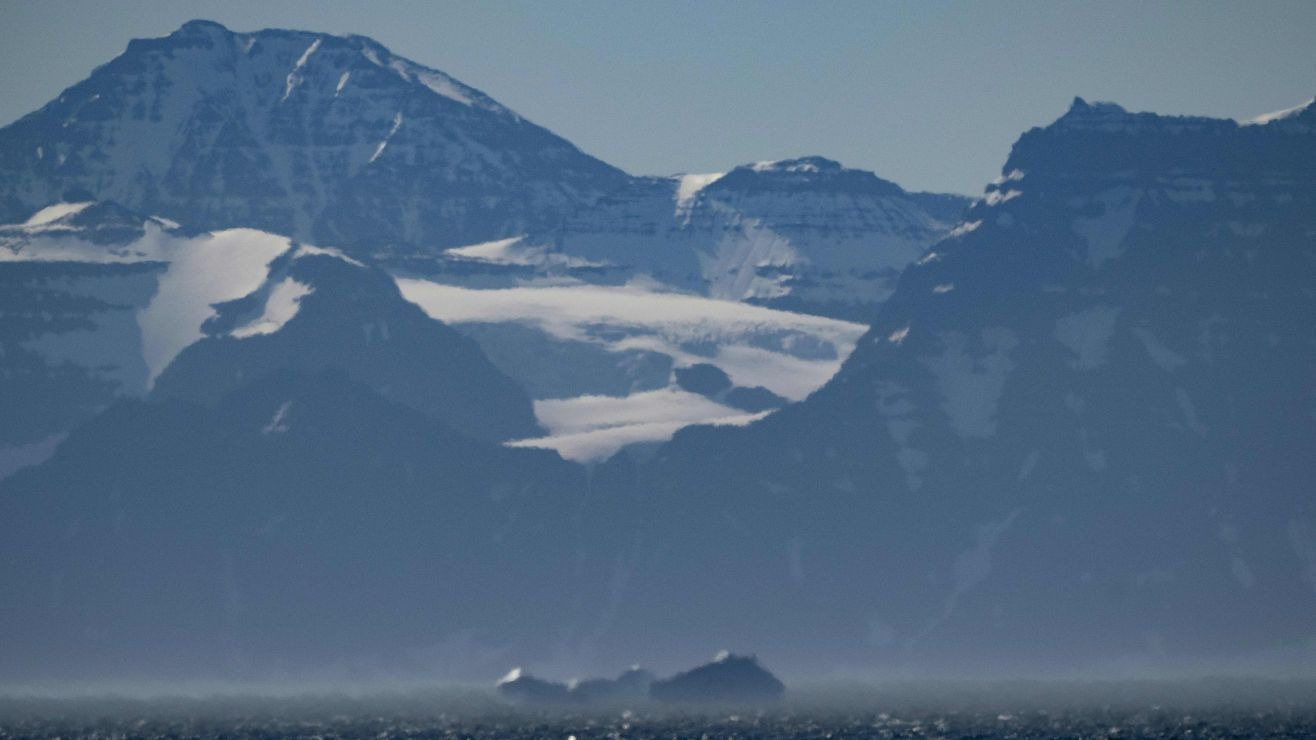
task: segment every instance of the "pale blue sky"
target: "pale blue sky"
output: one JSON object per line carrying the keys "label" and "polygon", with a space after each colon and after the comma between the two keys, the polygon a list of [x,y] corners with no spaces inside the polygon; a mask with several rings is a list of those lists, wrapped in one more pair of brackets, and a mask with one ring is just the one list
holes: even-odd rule
{"label": "pale blue sky", "polygon": [[129,38],[165,35],[189,18],[210,18],[237,30],[279,27],[369,35],[402,55],[448,72],[613,164],[637,174],[718,171],[749,161],[819,154],[876,172],[909,188],[977,193],[997,172],[1021,131],[1059,117],[1075,94],[1157,112],[1245,117],[1297,104],[1316,95],[1316,1],[1246,2],[801,2],[579,1],[551,2],[277,2],[273,0],[137,0],[126,2],[0,0],[0,122],[6,123],[38,107],[124,49]]}

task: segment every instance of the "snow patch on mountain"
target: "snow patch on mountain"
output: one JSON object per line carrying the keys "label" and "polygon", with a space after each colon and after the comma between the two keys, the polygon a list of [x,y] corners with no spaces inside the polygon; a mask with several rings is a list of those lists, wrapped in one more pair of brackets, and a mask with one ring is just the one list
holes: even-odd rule
{"label": "snow patch on mountain", "polygon": [[261,429],[261,435],[266,436],[284,433],[290,430],[287,418],[288,413],[292,405],[292,401],[286,401],[279,406],[270,422]]}
{"label": "snow patch on mountain", "polygon": [[0,262],[80,262],[106,264],[115,263],[133,263],[147,261],[164,261],[168,258],[157,239],[144,239],[124,245],[101,245],[80,238],[49,234],[28,234],[34,238],[11,239],[0,235]]}
{"label": "snow patch on mountain", "polygon": [[1013,189],[1007,190],[994,190],[990,192],[985,196],[984,201],[987,206],[997,206],[1008,202],[1022,195],[1022,191]]}
{"label": "snow patch on mountain", "polygon": [[688,420],[641,422],[600,427],[579,432],[549,435],[544,437],[513,441],[507,446],[549,449],[554,450],[565,459],[583,463],[605,460],[627,446],[641,444],[654,444],[667,441],[679,430],[692,424],[699,424],[715,426],[744,426],[766,417],[770,412],[747,414],[733,411],[731,414]]}
{"label": "snow patch on mountain", "polygon": [[285,278],[276,284],[267,298],[262,314],[251,322],[232,331],[231,335],[236,338],[242,338],[270,334],[280,329],[296,315],[301,299],[313,291],[312,287],[291,278]]}
{"label": "snow patch on mountain", "polygon": [[592,261],[550,250],[550,246],[530,244],[525,235],[514,237],[466,246],[447,249],[443,254],[449,259],[494,265],[543,268],[556,267],[571,269],[606,267],[606,263]]}
{"label": "snow patch on mountain", "polygon": [[749,167],[755,172],[763,172],[816,173],[835,167],[835,163],[816,157],[803,157],[805,158],[782,160],[768,160],[755,162]]}
{"label": "snow patch on mountain", "polygon": [[203,336],[202,325],[215,314],[214,304],[237,299],[254,292],[266,279],[270,262],[291,248],[287,238],[249,229],[231,229],[190,239],[171,240],[164,251],[171,257],[169,267],[162,277],[155,298],[137,315],[143,334],[143,352],[153,381],[182,349]]}
{"label": "snow patch on mountain", "polygon": [[[947,233],[947,238],[957,238],[973,232],[983,224],[982,220],[961,222]],[[929,251],[924,258],[920,260],[918,264],[923,264],[928,261],[934,261],[937,257],[937,253]]]}
{"label": "snow patch on mountain", "polygon": [[23,225],[29,227],[45,225],[67,216],[74,215],[84,210],[92,204],[91,200],[86,202],[68,203],[64,202],[53,204],[41,209],[27,220]]}
{"label": "snow patch on mountain", "polygon": [[21,469],[40,464],[51,457],[60,443],[67,436],[63,434],[54,434],[39,440],[25,444],[15,445],[0,445],[0,480],[4,479]]}
{"label": "snow patch on mountain", "polygon": [[1072,229],[1087,242],[1087,260],[1092,267],[1098,268],[1121,254],[1123,242],[1134,223],[1141,192],[1135,188],[1122,187],[1106,191],[1092,199],[1091,206],[1101,211],[1097,216],[1074,218]]}
{"label": "snow patch on mountain", "polygon": [[704,396],[675,388],[665,388],[657,390],[632,394],[624,397],[596,396],[590,395],[567,399],[540,400],[535,402],[536,418],[554,435],[572,434],[598,429],[619,427],[652,422],[675,422],[696,423],[739,414],[737,410],[711,400]]}
{"label": "snow patch on mountain", "polygon": [[963,437],[990,438],[996,431],[996,410],[1006,380],[1014,366],[1009,353],[1020,343],[1015,334],[1006,327],[994,327],[982,330],[978,346],[982,351],[978,353],[969,338],[958,332],[943,333],[940,337],[944,351],[940,355],[923,358],[923,363],[935,376],[943,401],[943,407],[952,427]]}
{"label": "snow patch on mountain", "polygon": [[291,94],[296,85],[300,83],[301,79],[301,71],[310,57],[320,46],[322,39],[316,38],[297,60],[292,70],[287,74],[285,89],[281,101],[286,101]]}
{"label": "snow patch on mountain", "polygon": [[615,352],[640,349],[668,354],[681,366],[707,362],[720,366],[738,386],[761,386],[792,400],[801,399],[832,375],[867,327],[856,323],[686,294],[654,291],[636,286],[572,285],[481,290],[445,285],[415,278],[397,278],[402,294],[433,317],[450,324],[510,322],[532,326],[558,339],[596,344]]}
{"label": "snow patch on mountain", "polygon": [[366,267],[363,263],[347,255],[337,248],[326,247],[322,247],[306,244],[299,244],[293,256],[294,259],[306,256],[329,256],[343,261],[357,267]]}
{"label": "snow patch on mountain", "polygon": [[[494,112],[511,114],[507,109],[441,71],[429,68],[400,57],[391,57],[386,65],[406,81],[419,83],[435,94],[469,107],[477,106]],[[371,61],[381,66],[385,66],[376,53],[372,53],[369,57]]]}
{"label": "snow patch on mountain", "polygon": [[[147,389],[180,351],[203,336],[202,326],[216,314],[214,305],[248,296],[262,287],[270,277],[270,263],[281,256],[325,255],[363,266],[337,249],[295,244],[289,238],[251,229],[231,229],[191,236],[167,226],[158,219],[140,219],[130,240],[105,244],[95,240],[99,224],[77,225],[68,220],[94,206],[112,217],[127,218],[117,205],[84,203],[60,203],[44,208],[24,225],[0,227],[0,262],[49,262],[103,264],[159,263],[164,266],[150,300],[136,311],[136,328],[99,325],[90,330],[94,334],[113,330],[125,347],[139,343],[145,365]],[[286,278],[269,288],[261,314],[231,333],[240,339],[275,332],[296,314],[299,300],[310,292],[310,287]],[[47,356],[96,366],[92,353],[101,352],[101,342],[78,332],[48,334],[32,341]],[[122,368],[120,374],[133,374],[130,368]]]}
{"label": "snow patch on mountain", "polygon": [[1306,112],[1316,104],[1316,97],[1296,106],[1260,115],[1240,122],[1244,126],[1265,125],[1275,121],[1280,121],[1290,119],[1300,115]]}
{"label": "snow patch on mountain", "polygon": [[[414,278],[396,278],[403,295],[431,316],[459,328],[510,324],[535,331],[546,344],[537,368],[546,377],[523,383],[552,394],[535,402],[535,417],[551,434],[539,439],[518,441],[518,445],[552,448],[572,460],[599,460],[630,444],[660,442],[689,424],[744,424],[765,414],[748,414],[698,394],[680,390],[664,369],[665,385],[614,395],[578,390],[583,378],[613,376],[590,367],[624,365],[650,357],[663,357],[671,368],[710,363],[720,369],[740,388],[761,387],[789,400],[800,400],[826,382],[849,354],[866,327],[855,323],[686,294],[655,291],[652,286],[542,285],[480,290],[441,284]],[[575,392],[553,393],[558,347],[589,346],[597,351],[571,353],[570,387]],[[480,342],[494,341],[488,332],[471,331]],[[505,249],[503,244],[483,247],[482,253]],[[535,372],[535,368],[519,368],[508,372]],[[489,355],[498,356],[497,347],[489,346]]]}
{"label": "snow patch on mountain", "polygon": [[605,459],[627,445],[666,442],[677,430],[692,424],[743,425],[764,417],[770,412],[749,414],[713,401],[704,396],[674,388],[666,388],[620,397],[582,395],[577,398],[535,401],[535,411],[538,421],[551,432],[545,437],[515,441],[512,446],[535,447],[555,450],[566,459],[583,463]]}
{"label": "snow patch on mountain", "polygon": [[760,221],[751,219],[743,222],[743,232],[720,239],[711,250],[699,252],[698,257],[709,286],[709,296],[725,300],[770,299],[785,297],[790,292],[785,283],[774,276],[766,278],[758,273],[764,268],[783,268],[809,261],[799,254],[788,239],[761,225]]}
{"label": "snow patch on mountain", "polygon": [[394,116],[392,126],[387,134],[379,143],[369,160],[369,164],[375,162],[384,152],[389,142],[401,127],[403,120],[403,114],[399,110]]}
{"label": "snow patch on mountain", "polygon": [[429,89],[433,92],[468,106],[475,105],[474,100],[465,93],[460,85],[445,75],[432,70],[421,70],[414,73],[416,78]]}
{"label": "snow patch on mountain", "polygon": [[699,192],[725,175],[725,173],[710,173],[708,174],[693,174],[681,175],[676,178],[678,184],[676,192],[676,215],[688,214],[691,205]]}
{"label": "snow patch on mountain", "polygon": [[440,71],[429,68],[401,57],[393,56],[390,52],[369,39],[354,36],[347,39],[363,44],[362,55],[370,62],[379,67],[389,69],[405,82],[418,83],[435,94],[469,107],[478,107],[491,111],[516,116],[506,109],[475,90]]}

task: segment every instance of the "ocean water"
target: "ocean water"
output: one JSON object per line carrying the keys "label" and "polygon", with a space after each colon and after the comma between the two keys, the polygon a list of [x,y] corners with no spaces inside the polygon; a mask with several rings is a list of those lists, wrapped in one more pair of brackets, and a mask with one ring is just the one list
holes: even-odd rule
{"label": "ocean water", "polygon": [[1020,715],[960,712],[899,715],[884,713],[734,713],[646,716],[634,713],[609,716],[511,714],[500,716],[462,717],[440,714],[430,717],[334,716],[321,719],[264,717],[242,718],[29,718],[0,725],[0,738],[422,738],[437,737],[484,738],[828,738],[1191,738],[1316,737],[1316,715],[1309,712],[1262,711],[1183,714],[1174,711],[1149,710],[1134,712],[1095,710],[1063,713],[1037,712]]}
{"label": "ocean water", "polygon": [[1316,738],[1316,682],[1201,681],[1184,683],[1064,684],[1037,682],[1005,685],[947,684],[828,687],[789,690],[786,702],[764,708],[673,708],[649,703],[588,708],[533,708],[508,706],[488,689],[375,693],[181,695],[140,699],[112,693],[62,698],[0,695],[0,738],[573,738],[1073,738]]}

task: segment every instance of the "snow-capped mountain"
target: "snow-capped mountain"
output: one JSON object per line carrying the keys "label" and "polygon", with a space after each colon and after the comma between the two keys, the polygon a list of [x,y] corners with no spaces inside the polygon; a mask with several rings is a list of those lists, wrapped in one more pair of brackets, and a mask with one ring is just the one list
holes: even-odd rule
{"label": "snow-capped mountain", "polygon": [[623,282],[640,275],[717,298],[772,303],[848,318],[863,316],[889,293],[896,273],[957,223],[966,198],[908,192],[871,174],[818,157],[752,164],[714,175],[636,178],[580,152],[576,147],[446,74],[397,56],[369,38],[280,30],[239,33],[209,21],[192,21],[167,37],[133,41],[125,52],[39,110],[0,130],[0,222],[21,222],[52,202],[106,200],[204,230],[253,228],[339,248],[475,287],[490,267],[500,277],[568,273],[591,282]]}
{"label": "snow-capped mountain", "polygon": [[215,401],[254,378],[288,370],[305,373],[336,370],[378,392],[383,398],[425,413],[460,432],[482,440],[501,441],[536,436],[540,431],[528,396],[519,384],[496,369],[472,340],[427,315],[403,297],[388,274],[326,255],[308,255],[272,265],[271,274],[259,289],[237,301],[221,305],[206,327],[209,335],[184,349],[157,379],[152,395],[205,403]]}
{"label": "snow-capped mountain", "polygon": [[[130,221],[139,213],[154,214],[156,227],[241,234],[253,229],[310,244],[332,245],[362,263],[386,265],[414,287],[420,277],[461,288],[423,304],[432,317],[460,325],[504,373],[524,385],[538,402],[548,441],[533,424],[517,426],[528,444],[551,444],[578,459],[598,459],[628,443],[663,441],[676,429],[693,422],[747,421],[747,409],[683,391],[672,370],[710,362],[732,377],[737,393],[797,400],[823,384],[849,352],[873,308],[884,298],[900,269],[951,227],[965,202],[959,197],[907,193],[894,184],[821,158],[759,163],[714,176],[636,179],[591,158],[471,87],[393,54],[370,39],[291,31],[236,32],[198,20],[165,38],[141,40],[43,108],[0,131],[0,220],[27,225],[14,238],[27,241],[45,223],[54,234],[82,203],[121,203]],[[168,347],[148,347],[145,371],[124,358],[111,358],[127,386],[101,385],[62,395],[62,403],[97,409],[121,390],[140,394],[182,349],[203,336],[196,325],[210,316],[209,302],[233,302],[255,290],[286,311],[300,300],[298,280],[252,286],[270,257],[262,256],[235,288],[199,288],[188,330],[175,333]],[[63,354],[134,353],[132,342],[70,345],[65,339]],[[120,248],[137,243],[140,224],[129,223],[125,232],[106,231],[94,239]],[[602,404],[610,409],[594,426],[580,416]],[[725,302],[743,301],[781,310],[741,310]],[[193,392],[213,399],[232,383]],[[53,255],[50,242],[28,253]],[[99,205],[83,221],[103,218]],[[599,313],[581,306],[621,307]],[[255,337],[260,327],[234,328]],[[842,320],[820,322],[803,312]],[[667,309],[689,318],[669,321]],[[69,428],[67,418],[44,426]]]}
{"label": "snow-capped mountain", "polygon": [[[620,440],[659,442],[685,423],[746,419],[745,412],[676,387],[673,369],[712,362],[745,390],[799,400],[823,383],[846,356],[872,310],[886,295],[899,271],[950,229],[965,201],[957,197],[907,193],[890,182],[818,157],[755,164],[714,176],[636,179],[591,158],[471,87],[393,54],[370,39],[291,31],[236,32],[198,20],[165,38],[141,40],[43,108],[0,131],[0,219],[29,225],[19,238],[84,202],[123,203],[129,213],[154,213],[158,223],[219,232],[252,229],[340,249],[361,262],[388,265],[406,283],[421,277],[464,289],[425,303],[429,315],[461,326],[499,366],[543,402],[541,420],[555,440],[568,435],[593,458],[613,452]],[[609,443],[580,445],[577,434],[593,431],[564,402],[597,408],[596,396],[623,397],[606,421]],[[140,393],[181,349],[200,337],[194,325],[167,348],[150,348],[147,372],[127,383]],[[280,285],[250,286],[286,309],[299,301],[299,281],[285,277]],[[581,305],[620,305],[625,316],[583,311]],[[786,311],[740,310],[722,304],[739,300]],[[131,231],[96,238],[124,246],[137,238]],[[94,407],[115,391],[107,385],[91,400],[69,401]],[[231,302],[248,294],[223,290],[206,301]],[[661,306],[697,320],[668,321]],[[533,427],[520,427],[527,440],[543,439]],[[822,323],[796,312],[843,319]],[[213,398],[231,382],[199,392]],[[201,300],[194,312],[208,317],[209,303]]]}
{"label": "snow-capped mountain", "polygon": [[391,277],[336,250],[299,244],[284,237],[245,228],[198,233],[159,218],[145,218],[113,202],[86,202],[49,205],[21,225],[0,227],[0,275],[7,299],[0,320],[5,349],[0,364],[4,379],[0,448],[20,448],[59,436],[119,398],[153,394],[210,403],[240,384],[278,369],[306,371],[335,367],[385,395],[477,437],[500,440],[533,436],[539,432],[526,392],[489,363],[474,342],[428,316],[401,296]]}
{"label": "snow-capped mountain", "polygon": [[641,276],[673,288],[725,300],[750,302],[848,319],[868,319],[893,288],[898,274],[956,225],[969,200],[958,196],[907,192],[867,171],[849,169],[819,156],[741,166],[727,173],[637,179],[593,207],[577,211],[558,231],[447,250],[444,280],[475,286],[520,281],[536,275],[570,276],[590,283],[618,283]]}
{"label": "snow-capped mountain", "polygon": [[571,669],[696,661],[710,645],[771,646],[773,664],[796,670],[1172,667],[1309,659],[1316,630],[1316,328],[1316,104],[1244,121],[1162,116],[1077,100],[1057,122],[1026,132],[980,200],[917,193],[818,157],[752,164],[714,175],[630,178],[447,76],[396,57],[368,39],[288,31],[241,33],[194,21],[168,37],[139,42],[44,108],[0,132],[0,314],[0,597],[0,677],[213,670],[235,676],[411,669],[471,677],[515,661],[556,661]]}
{"label": "snow-capped mountain", "polygon": [[[110,201],[50,205],[21,225],[0,226],[0,277],[10,290],[0,325],[13,348],[0,361],[7,378],[0,460],[50,448],[62,434],[120,397],[170,396],[208,404],[255,378],[282,368],[308,372],[335,367],[393,399],[480,438],[555,449],[571,459],[593,462],[629,445],[667,441],[675,430],[693,423],[746,423],[790,400],[802,399],[832,376],[864,330],[863,324],[634,286],[546,285],[475,291],[414,278],[395,278],[333,248],[319,248],[248,228],[198,233],[159,218],[146,218]],[[734,387],[707,396],[679,387],[677,373],[701,363],[720,370]]]}
{"label": "snow-capped mountain", "polygon": [[1316,328],[1316,108],[1310,106],[1262,124],[1126,112],[1117,106],[1076,101],[1062,119],[1021,136],[995,185],[970,210],[965,224],[906,272],[870,330],[833,380],[810,398],[745,428],[685,429],[634,477],[632,521],[645,523],[643,536],[628,544],[627,591],[613,623],[618,647],[640,631],[656,641],[694,629],[751,644],[799,645],[798,663],[1001,668],[1175,665],[1237,665],[1243,655],[1300,662],[1316,629],[1316,457]]}
{"label": "snow-capped mountain", "polygon": [[22,222],[38,209],[62,200],[113,200],[140,212],[161,215],[202,230],[248,227],[365,253],[408,254],[509,236],[558,223],[566,213],[626,184],[628,177],[449,76],[397,56],[369,38],[277,30],[241,34],[209,21],[192,21],[165,38],[132,41],[125,52],[39,110],[0,130],[0,222]]}
{"label": "snow-capped mountain", "polygon": [[[165,397],[117,405],[71,434],[52,460],[3,482],[4,557],[28,562],[5,585],[33,596],[0,634],[30,633],[5,648],[13,666],[39,663],[65,644],[70,665],[152,665],[143,647],[168,636],[169,653],[260,666],[263,660],[406,664],[438,655],[471,667],[507,661],[506,650],[577,666],[691,661],[706,642],[773,646],[774,664],[806,669],[1028,670],[1273,665],[1309,659],[1316,609],[1316,525],[1310,500],[1316,439],[1316,338],[1310,325],[1316,280],[1316,150],[1310,109],[1266,124],[1154,116],[1078,101],[1061,120],[1025,134],[965,224],[909,269],[837,376],[805,400],[743,427],[685,428],[648,463],[623,453],[586,471],[548,453],[453,439],[422,415],[333,373],[267,374],[204,406]],[[153,622],[148,604],[192,604],[198,611],[182,633]],[[263,302],[208,325],[215,331],[264,326],[274,287]],[[712,398],[727,382],[703,369],[681,385]],[[160,552],[172,554],[196,578],[181,578]]]}

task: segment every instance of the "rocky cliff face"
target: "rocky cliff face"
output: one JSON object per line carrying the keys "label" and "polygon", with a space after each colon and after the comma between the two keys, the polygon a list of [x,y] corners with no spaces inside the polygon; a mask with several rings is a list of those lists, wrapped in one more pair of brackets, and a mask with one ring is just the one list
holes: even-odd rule
{"label": "rocky cliff face", "polygon": [[232,32],[215,23],[194,20],[167,37],[133,41],[122,54],[36,112],[0,131],[0,222],[20,222],[42,207],[61,200],[111,200],[203,230],[249,227],[369,253],[410,254],[502,237],[558,223],[564,214],[624,185],[628,177],[449,76],[396,56],[370,39],[291,31]]}
{"label": "rocky cliff face", "polygon": [[[905,273],[871,329],[834,379],[807,400],[747,428],[685,430],[633,482],[645,509],[633,516],[654,528],[634,550],[633,609],[621,623],[649,625],[645,615],[661,608],[674,636],[698,622],[720,636],[749,630],[749,644],[788,643],[791,630],[825,636],[793,658],[909,661],[911,665],[1074,665],[1105,659],[1132,665],[1268,654],[1276,658],[1316,633],[1316,526],[1309,494],[1316,470],[1308,452],[1316,441],[1316,338],[1308,320],[1316,300],[1316,138],[1311,107],[1263,125],[1128,113],[1114,105],[1077,102],[1059,121],[1021,136],[997,182],[956,231]],[[743,619],[746,613],[778,615],[772,622]]]}

